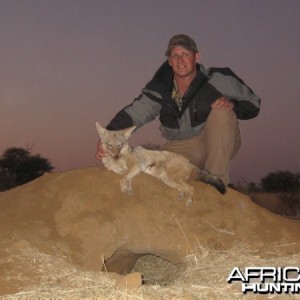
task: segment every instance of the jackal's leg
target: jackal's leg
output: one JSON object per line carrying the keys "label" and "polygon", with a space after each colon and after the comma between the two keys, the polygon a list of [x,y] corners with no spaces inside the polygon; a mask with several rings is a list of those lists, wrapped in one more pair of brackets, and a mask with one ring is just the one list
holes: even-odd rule
{"label": "jackal's leg", "polygon": [[191,206],[193,201],[192,199],[194,194],[194,187],[185,183],[185,185],[188,191],[188,194],[186,202],[186,206]]}
{"label": "jackal's leg", "polygon": [[129,170],[127,174],[122,177],[120,181],[121,190],[122,192],[128,194],[130,197],[133,193],[132,184],[131,185],[132,179],[132,178],[141,172],[140,168],[137,166],[135,166]]}
{"label": "jackal's leg", "polygon": [[181,190],[182,190],[180,194],[178,199],[183,200],[181,199],[186,199],[186,206],[191,206],[193,201],[192,200],[194,194],[194,190],[193,186],[190,185],[184,182],[180,182],[179,185],[181,186]]}
{"label": "jackal's leg", "polygon": [[167,185],[173,188],[175,188],[179,190],[180,192],[180,194],[178,198],[180,200],[186,198],[186,204],[187,206],[191,206],[192,204],[192,199],[194,192],[194,188],[186,183],[182,182],[176,182],[170,178],[165,174],[166,175],[159,178]]}

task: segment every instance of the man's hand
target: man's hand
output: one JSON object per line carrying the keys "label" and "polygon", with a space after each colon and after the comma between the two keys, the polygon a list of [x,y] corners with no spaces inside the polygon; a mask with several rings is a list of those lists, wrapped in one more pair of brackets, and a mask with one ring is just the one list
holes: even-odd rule
{"label": "man's hand", "polygon": [[235,105],[231,102],[225,97],[221,97],[216,100],[216,101],[212,103],[211,108],[214,109],[223,109],[232,110],[234,106]]}
{"label": "man's hand", "polygon": [[96,159],[101,160],[102,160],[102,158],[106,156],[106,153],[102,145],[102,143],[100,139],[97,145],[97,149],[96,156],[95,154]]}

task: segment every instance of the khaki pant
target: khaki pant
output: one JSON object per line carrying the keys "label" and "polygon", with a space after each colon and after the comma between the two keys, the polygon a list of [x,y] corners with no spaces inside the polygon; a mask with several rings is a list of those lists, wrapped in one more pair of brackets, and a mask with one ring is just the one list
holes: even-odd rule
{"label": "khaki pant", "polygon": [[163,146],[163,149],[180,154],[188,158],[190,162],[202,169],[203,169],[218,177],[223,181],[226,186],[229,182],[228,170],[229,172],[229,163],[237,154],[241,145],[241,139],[237,117],[233,111],[218,109],[213,109],[210,114],[200,135],[186,140],[175,140],[166,142]]}

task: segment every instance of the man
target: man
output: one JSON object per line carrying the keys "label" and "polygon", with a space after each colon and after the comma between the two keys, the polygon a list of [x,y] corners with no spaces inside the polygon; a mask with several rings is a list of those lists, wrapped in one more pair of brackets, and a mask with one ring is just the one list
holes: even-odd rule
{"label": "man", "polygon": [[[153,120],[158,116],[161,123],[160,129],[167,142],[163,145],[163,149],[175,152],[187,157],[192,163],[218,177],[228,186],[229,180],[228,173],[230,160],[235,157],[241,146],[241,142],[238,119],[249,119],[257,116],[260,106],[260,98],[254,94],[250,88],[228,68],[211,68],[207,69],[202,65],[198,63],[200,56],[197,45],[192,38],[184,34],[177,34],[170,39],[166,52],[167,60],[158,70],[152,79],[142,91],[141,95],[130,104],[117,113],[106,128],[112,130],[119,130],[135,125],[139,128],[148,122]],[[96,158],[101,159],[104,155],[100,140],[98,144]]]}

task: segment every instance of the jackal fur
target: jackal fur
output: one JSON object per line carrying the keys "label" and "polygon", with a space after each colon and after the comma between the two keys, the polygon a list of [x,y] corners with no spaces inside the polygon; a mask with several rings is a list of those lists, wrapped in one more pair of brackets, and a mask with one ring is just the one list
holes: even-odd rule
{"label": "jackal fur", "polygon": [[222,194],[226,193],[226,188],[222,181],[217,177],[205,171],[198,168],[190,163],[188,159],[178,154],[167,151],[149,150],[139,146],[134,148],[130,147],[128,140],[136,126],[131,127],[123,130],[115,131],[109,131],[96,122],[96,128],[101,139],[102,146],[107,153],[102,159],[104,165],[107,169],[123,176],[120,181],[121,191],[131,196],[133,192],[131,181],[133,177],[142,172],[149,174],[159,179],[167,185],[180,191],[178,199],[185,199],[187,207],[192,205],[192,200],[194,193],[194,189],[192,185],[188,184],[189,179],[199,180],[215,187]]}

